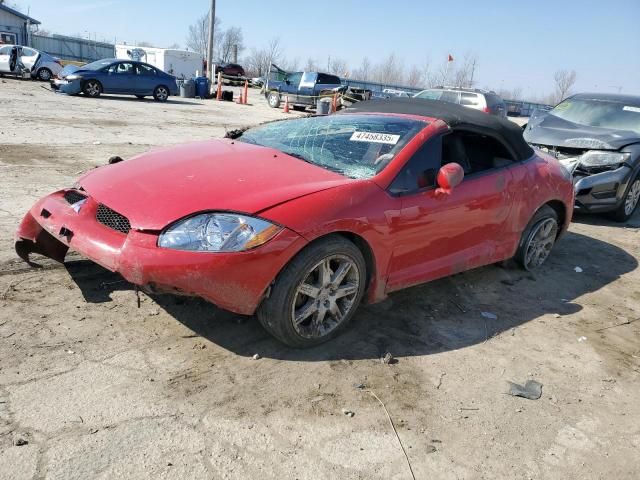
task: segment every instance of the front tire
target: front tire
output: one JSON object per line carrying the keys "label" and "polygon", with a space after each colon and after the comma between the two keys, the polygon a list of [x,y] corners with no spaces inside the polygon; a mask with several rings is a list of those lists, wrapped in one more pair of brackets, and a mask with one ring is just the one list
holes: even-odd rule
{"label": "front tire", "polygon": [[277,339],[289,346],[296,348],[307,348],[321,344],[336,336],[351,320],[364,294],[366,279],[366,266],[362,253],[353,243],[341,236],[332,236],[312,244],[297,255],[280,273],[272,286],[269,297],[264,299],[257,312],[257,317],[264,328]]}
{"label": "front tire", "polygon": [[616,211],[612,212],[612,218],[618,222],[625,222],[630,219],[636,210],[640,201],[640,173],[631,183],[621,204]]}
{"label": "front tire", "polygon": [[544,205],[535,214],[523,232],[519,246],[514,259],[526,270],[530,271],[539,267],[546,261],[555,243],[559,231],[558,216],[555,210],[548,205]]}
{"label": "front tire", "polygon": [[49,81],[52,77],[53,75],[51,71],[47,68],[42,68],[38,70],[37,74],[37,78],[41,81]]}
{"label": "front tire", "polygon": [[278,108],[280,105],[281,100],[280,99],[280,95],[278,92],[274,91],[268,94],[268,103],[271,108]]}
{"label": "front tire", "polygon": [[156,101],[162,102],[166,102],[169,96],[169,91],[167,87],[162,85],[157,87],[156,87],[153,93],[153,96]]}
{"label": "front tire", "polygon": [[87,97],[95,98],[99,97],[103,90],[101,83],[96,80],[89,80],[85,82],[83,88],[83,92]]}

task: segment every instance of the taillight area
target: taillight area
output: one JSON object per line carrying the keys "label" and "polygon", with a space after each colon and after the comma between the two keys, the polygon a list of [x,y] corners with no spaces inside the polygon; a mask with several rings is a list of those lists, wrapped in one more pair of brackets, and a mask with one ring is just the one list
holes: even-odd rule
{"label": "taillight area", "polygon": [[485,113],[490,113],[490,111],[489,107],[484,107],[482,111]]}

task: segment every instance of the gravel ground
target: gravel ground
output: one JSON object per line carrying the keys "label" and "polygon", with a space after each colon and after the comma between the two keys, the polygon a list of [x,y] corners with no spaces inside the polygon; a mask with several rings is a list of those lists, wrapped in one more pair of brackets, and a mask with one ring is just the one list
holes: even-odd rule
{"label": "gravel ground", "polygon": [[[3,118],[0,134],[0,479],[177,478],[237,479],[262,478],[411,479],[408,463],[399,444],[401,440],[416,478],[640,479],[640,292],[638,215],[624,226],[596,217],[578,217],[543,269],[533,274],[502,266],[490,266],[394,294],[385,303],[361,307],[350,330],[331,343],[312,350],[293,352],[267,336],[255,319],[235,316],[198,299],[142,295],[139,309],[133,288],[119,277],[73,254],[63,266],[51,262],[32,270],[16,258],[11,240],[21,217],[38,197],[73,183],[78,174],[104,162],[112,155],[127,157],[158,146],[222,136],[225,130],[286,116],[252,91],[251,106],[179,98],[165,104],[125,97],[84,98],[55,95],[37,83],[3,79],[0,88]],[[523,383],[530,378],[543,383],[542,398],[533,401],[506,395],[509,380]],[[375,395],[382,401],[397,428],[398,438]],[[398,363],[384,364],[380,359],[389,351]],[[493,312],[497,318],[484,318],[480,312]]]}

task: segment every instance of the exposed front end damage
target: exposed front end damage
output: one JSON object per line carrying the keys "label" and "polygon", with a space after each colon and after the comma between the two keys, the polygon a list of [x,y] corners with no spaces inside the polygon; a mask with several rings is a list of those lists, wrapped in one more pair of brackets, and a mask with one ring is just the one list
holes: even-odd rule
{"label": "exposed front end damage", "polygon": [[[276,266],[284,264],[307,243],[303,238],[288,229],[284,229],[268,242],[256,250],[228,253],[208,253],[174,250],[158,247],[159,231],[144,231],[131,228],[126,218],[114,211],[104,211],[105,206],[85,192],[76,190],[63,190],[52,194],[38,201],[23,219],[16,234],[15,247],[17,254],[31,265],[35,265],[29,254],[37,253],[63,263],[67,250],[72,249],[105,268],[120,274],[128,281],[150,292],[169,293],[202,297],[222,308],[241,314],[253,314],[278,272]],[[253,275],[247,276],[246,271],[251,271]]]}
{"label": "exposed front end damage", "polygon": [[[551,145],[531,144],[541,150],[557,158],[561,164],[572,176],[575,193],[575,210],[594,213],[611,211],[617,208],[624,199],[628,187],[634,176],[634,168],[624,160],[628,157],[622,152],[599,150],[592,150],[583,148],[563,147]],[[588,155],[592,155],[595,151],[605,154],[620,156],[620,162],[603,165],[591,165],[584,160]]]}

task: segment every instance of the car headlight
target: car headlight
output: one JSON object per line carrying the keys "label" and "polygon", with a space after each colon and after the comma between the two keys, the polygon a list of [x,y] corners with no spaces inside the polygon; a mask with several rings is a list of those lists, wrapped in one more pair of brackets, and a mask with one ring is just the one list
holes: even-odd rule
{"label": "car headlight", "polygon": [[625,153],[593,150],[592,150],[584,153],[579,159],[581,165],[588,167],[615,166],[626,162],[630,157],[630,153]]}
{"label": "car headlight", "polygon": [[281,231],[282,227],[261,219],[233,213],[206,213],[197,215],[176,222],[161,233],[158,242],[159,247],[191,251],[218,252],[235,252],[249,250],[265,243]]}
{"label": "car headlight", "polygon": [[71,81],[78,80],[82,78],[80,75],[76,75],[72,74],[65,77],[66,80]]}

